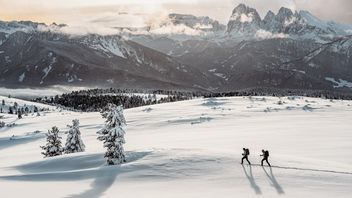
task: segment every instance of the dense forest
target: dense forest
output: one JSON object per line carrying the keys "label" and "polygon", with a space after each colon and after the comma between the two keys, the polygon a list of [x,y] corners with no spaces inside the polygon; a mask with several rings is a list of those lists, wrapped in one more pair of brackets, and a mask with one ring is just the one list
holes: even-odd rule
{"label": "dense forest", "polygon": [[47,104],[51,104],[63,107],[69,109],[73,110],[86,111],[99,111],[103,109],[106,105],[110,103],[118,105],[122,105],[125,109],[130,108],[142,106],[162,103],[169,102],[173,102],[192,99],[192,98],[201,96],[203,94],[197,93],[186,92],[172,91],[165,91],[159,90],[146,92],[146,91],[135,90],[119,89],[112,89],[95,89],[76,91],[67,94],[57,95],[53,97],[49,97],[39,98],[34,99],[35,102],[39,102]]}
{"label": "dense forest", "polygon": [[313,90],[291,89],[283,89],[269,88],[261,87],[259,88],[253,88],[236,91],[231,92],[213,93],[206,93],[202,96],[209,98],[210,97],[221,97],[242,96],[273,96],[277,97],[292,96],[301,96],[317,98],[332,99],[337,99],[352,100],[352,91],[350,92],[338,92],[327,90]]}

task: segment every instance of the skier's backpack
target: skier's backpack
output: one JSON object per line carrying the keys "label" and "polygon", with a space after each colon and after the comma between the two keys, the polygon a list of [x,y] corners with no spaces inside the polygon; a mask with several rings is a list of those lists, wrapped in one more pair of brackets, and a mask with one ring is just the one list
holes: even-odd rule
{"label": "skier's backpack", "polygon": [[269,157],[269,151],[265,151],[265,156],[268,157]]}
{"label": "skier's backpack", "polygon": [[249,149],[245,149],[246,153],[246,155],[250,155]]}

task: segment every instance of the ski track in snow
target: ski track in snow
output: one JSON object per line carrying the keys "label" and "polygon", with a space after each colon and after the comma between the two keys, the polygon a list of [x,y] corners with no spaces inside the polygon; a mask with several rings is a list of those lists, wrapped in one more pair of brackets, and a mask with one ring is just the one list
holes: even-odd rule
{"label": "ski track in snow", "polygon": [[[306,171],[320,172],[327,173],[344,174],[352,175],[352,172],[345,172],[330,170],[314,169],[308,168],[292,167],[276,166],[271,166],[271,168],[275,168],[291,170]],[[252,166],[262,166],[259,164],[252,164]],[[264,166],[264,167],[268,167],[270,168],[269,166],[265,165]]]}

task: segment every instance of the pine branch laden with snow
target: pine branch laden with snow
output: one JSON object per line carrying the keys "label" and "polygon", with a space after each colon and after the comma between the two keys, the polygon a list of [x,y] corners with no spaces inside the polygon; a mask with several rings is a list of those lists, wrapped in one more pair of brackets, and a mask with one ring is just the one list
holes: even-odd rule
{"label": "pine branch laden with snow", "polygon": [[73,121],[72,119],[73,125],[71,126],[72,125],[68,125],[69,129],[67,138],[65,146],[65,152],[66,154],[71,153],[82,152],[85,150],[85,146],[81,138],[81,133],[79,129],[79,121],[78,119],[74,119]]}
{"label": "pine branch laden with snow", "polygon": [[46,134],[47,138],[47,142],[45,146],[41,146],[41,147],[43,150],[42,155],[43,153],[44,157],[51,157],[55,156],[62,155],[63,151],[61,140],[60,141],[61,137],[59,135],[59,129],[55,126],[51,128],[53,129],[52,130],[48,130],[48,133]]}
{"label": "pine branch laden with snow", "polygon": [[125,132],[123,128],[126,124],[125,118],[123,114],[123,110],[122,106],[117,106],[113,104],[109,104],[106,109],[101,112],[102,117],[107,119],[106,120],[104,128],[97,132],[99,136],[98,137],[99,141],[103,141],[103,145],[107,148],[107,150],[104,157],[107,158],[107,165],[117,165],[125,162],[125,155],[124,151],[123,144],[125,144],[125,137],[124,139]]}

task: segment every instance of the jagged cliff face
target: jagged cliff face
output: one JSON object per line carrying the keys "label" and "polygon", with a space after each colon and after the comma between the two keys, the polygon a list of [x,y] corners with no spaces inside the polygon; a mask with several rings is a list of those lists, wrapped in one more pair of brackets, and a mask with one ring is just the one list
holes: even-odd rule
{"label": "jagged cliff face", "polygon": [[255,32],[260,29],[261,21],[260,17],[258,13],[255,9],[247,7],[246,5],[242,4],[241,4],[233,10],[232,14],[227,26],[227,32],[230,33],[234,32],[240,34],[250,34],[253,32]]}
{"label": "jagged cliff face", "polygon": [[[262,20],[255,8],[240,4],[233,11],[227,26],[221,24],[212,18],[180,14],[170,14],[168,20],[160,28],[176,27],[182,31],[171,34],[157,34],[147,27],[142,30],[148,34],[113,35],[109,36],[93,35],[72,36],[59,31],[64,25],[48,25],[30,22],[0,22],[0,82],[2,86],[28,86],[37,87],[55,85],[70,85],[137,88],[179,89],[225,91],[253,87],[264,87],[310,89],[331,89],[351,92],[352,84],[352,36],[352,26],[322,21],[306,11],[294,11],[282,7],[277,14],[269,11]],[[197,34],[188,35],[183,30],[190,31]],[[129,32],[138,32],[138,29],[129,29]]]}
{"label": "jagged cliff face", "polygon": [[238,35],[245,34],[249,36],[254,35],[260,30],[263,30],[273,34],[277,33],[281,33],[290,36],[305,36],[311,38],[329,37],[333,36],[342,35],[347,35],[351,33],[352,26],[347,26],[340,24],[332,22],[326,22],[319,19],[306,11],[294,12],[287,8],[281,8],[276,15],[270,10],[262,20],[259,15],[255,9],[248,7],[244,4],[240,4],[239,6],[234,9],[231,17],[227,27],[227,32],[231,35],[235,36]]}

